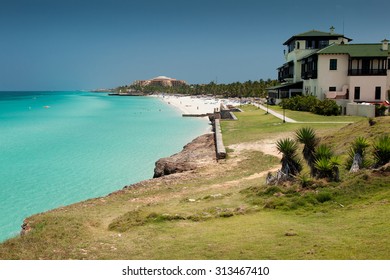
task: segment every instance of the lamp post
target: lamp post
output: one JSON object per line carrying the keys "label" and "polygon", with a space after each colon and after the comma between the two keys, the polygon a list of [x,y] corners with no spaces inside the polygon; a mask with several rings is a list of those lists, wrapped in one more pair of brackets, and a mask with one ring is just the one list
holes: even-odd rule
{"label": "lamp post", "polygon": [[267,109],[266,114],[270,113],[268,111],[268,107],[269,103],[268,105],[269,101],[269,96],[266,96],[266,107]]}
{"label": "lamp post", "polygon": [[287,122],[285,120],[285,107],[283,103],[283,123]]}

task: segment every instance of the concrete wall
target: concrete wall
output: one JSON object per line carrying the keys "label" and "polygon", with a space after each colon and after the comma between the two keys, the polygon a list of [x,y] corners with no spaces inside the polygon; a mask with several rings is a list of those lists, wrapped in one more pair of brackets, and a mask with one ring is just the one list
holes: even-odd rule
{"label": "concrete wall", "polygon": [[347,115],[362,116],[373,118],[375,117],[375,106],[373,105],[366,105],[354,103],[348,103],[347,106]]}
{"label": "concrete wall", "polygon": [[226,151],[225,147],[223,143],[222,134],[220,125],[220,121],[219,119],[215,119],[215,137],[216,153],[217,159],[222,159],[226,158]]}

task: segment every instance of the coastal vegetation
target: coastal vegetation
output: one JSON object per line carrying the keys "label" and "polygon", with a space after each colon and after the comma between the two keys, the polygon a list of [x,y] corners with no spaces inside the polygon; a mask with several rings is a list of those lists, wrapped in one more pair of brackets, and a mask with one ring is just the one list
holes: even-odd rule
{"label": "coastal vegetation", "polygon": [[282,108],[297,111],[302,111],[311,112],[320,115],[330,116],[334,115],[336,116],[341,114],[340,109],[336,102],[333,100],[328,99],[320,100],[317,97],[309,95],[299,96],[299,95],[291,98],[283,99],[281,103],[279,104]]}
{"label": "coastal vegetation", "polygon": [[270,79],[266,80],[261,79],[258,81],[253,81],[249,80],[245,82],[238,82],[227,84],[219,84],[213,81],[208,84],[198,84],[184,85],[172,87],[151,85],[146,86],[134,85],[121,86],[113,90],[116,92],[125,92],[130,91],[141,92],[147,94],[159,92],[160,93],[193,95],[207,95],[222,96],[226,98],[231,97],[266,97],[267,93],[266,88],[277,85],[279,81]]}
{"label": "coastal vegetation", "polygon": [[[105,197],[93,199],[33,216],[25,220],[32,229],[22,236],[11,239],[0,245],[0,259],[390,259],[390,229],[388,219],[390,211],[390,169],[388,163],[374,169],[363,169],[351,174],[348,169],[340,165],[340,180],[336,182],[307,175],[310,171],[309,165],[302,165],[302,170],[294,181],[272,186],[264,184],[267,172],[279,169],[281,157],[274,145],[281,139],[289,138],[297,144],[297,148],[303,150],[305,144],[298,140],[298,131],[309,130],[307,123],[283,123],[278,119],[252,106],[243,106],[243,112],[236,113],[238,121],[221,121],[224,142],[228,149],[228,157],[212,165],[188,172],[145,181]],[[348,160],[347,151],[358,136],[363,137],[371,144],[366,149],[366,157],[374,162],[378,153],[386,160],[387,140],[381,140],[390,123],[389,117],[375,118],[373,126],[363,117],[350,124],[343,123],[344,117],[331,117],[339,123],[314,123],[309,126],[315,133],[315,151],[327,157],[338,155],[342,163]],[[305,150],[308,156],[312,151],[312,145]],[[293,112],[306,116],[307,112]],[[299,159],[301,155],[295,152],[295,157]],[[306,160],[303,154],[301,161]]]}

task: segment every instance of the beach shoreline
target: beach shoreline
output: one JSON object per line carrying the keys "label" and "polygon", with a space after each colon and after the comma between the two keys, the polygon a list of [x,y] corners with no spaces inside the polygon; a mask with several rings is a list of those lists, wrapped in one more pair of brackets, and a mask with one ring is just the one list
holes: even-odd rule
{"label": "beach shoreline", "polygon": [[156,94],[151,96],[153,96],[174,107],[178,110],[184,115],[203,116],[201,115],[214,114],[215,110],[219,111],[222,104],[225,105],[231,105],[236,106],[241,105],[237,101],[229,99],[224,99],[212,97],[201,96],[179,95]]}

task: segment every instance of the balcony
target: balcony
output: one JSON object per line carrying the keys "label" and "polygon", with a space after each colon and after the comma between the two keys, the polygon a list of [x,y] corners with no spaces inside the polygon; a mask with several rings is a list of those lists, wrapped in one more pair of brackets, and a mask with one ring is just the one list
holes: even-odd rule
{"label": "balcony", "polygon": [[302,72],[301,77],[304,80],[313,79],[317,79],[317,70],[311,70],[313,71]]}
{"label": "balcony", "polygon": [[349,69],[348,71],[348,75],[351,76],[386,76],[387,74],[387,69]]}
{"label": "balcony", "polygon": [[344,85],[341,91],[330,91],[325,93],[325,97],[328,99],[349,99],[349,89],[348,85]]}
{"label": "balcony", "polygon": [[279,73],[278,76],[278,80],[281,82],[286,80],[287,79],[293,79],[294,75],[293,74],[285,73]]}

